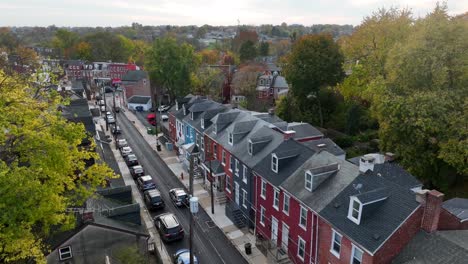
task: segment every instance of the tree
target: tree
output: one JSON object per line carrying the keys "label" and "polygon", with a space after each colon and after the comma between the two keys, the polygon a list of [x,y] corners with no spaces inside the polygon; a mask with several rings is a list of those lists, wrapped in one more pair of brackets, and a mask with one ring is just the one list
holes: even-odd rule
{"label": "tree", "polygon": [[145,53],[146,55],[148,51],[150,47],[150,46],[147,42],[140,40],[134,40],[133,43],[133,51],[130,57],[129,61],[138,65],[144,65],[145,59]]}
{"label": "tree", "polygon": [[317,104],[320,117],[320,126],[323,126],[322,110],[319,93],[320,89],[324,88],[328,86],[333,86],[342,80],[344,74],[341,67],[343,62],[343,57],[338,46],[333,40],[332,35],[321,34],[317,35],[308,35],[301,38],[295,43],[291,52],[287,57],[284,69],[284,73],[288,82],[291,86],[290,90],[295,98],[300,109],[306,112],[310,109],[311,105]]}
{"label": "tree", "polygon": [[171,101],[175,100],[176,97],[188,95],[191,85],[191,77],[198,67],[200,63],[200,58],[196,55],[192,46],[185,43],[179,45],[174,38],[167,37],[155,40],[146,57],[147,59],[145,63],[147,69],[150,75],[151,81],[158,84],[169,94]]}
{"label": "tree", "polygon": [[91,34],[84,37],[84,41],[90,44],[92,48],[92,59],[96,61],[106,61],[110,60],[116,62],[128,62],[129,59],[133,51],[133,45],[131,41],[125,37],[121,35],[116,35],[109,32],[97,32]]}
{"label": "tree", "polygon": [[223,72],[219,68],[204,67],[200,67],[196,73],[192,75],[192,94],[199,95],[204,95],[209,96],[212,100],[217,100],[221,99],[221,96],[225,77]]}
{"label": "tree", "polygon": [[218,51],[217,50],[213,50],[205,49],[197,53],[201,56],[201,60],[202,64],[207,64],[209,65],[218,64],[220,60],[220,55]]}
{"label": "tree", "polygon": [[66,229],[73,227],[75,222],[74,214],[65,212],[68,207],[80,205],[92,194],[97,186],[104,183],[105,178],[114,175],[106,165],[97,163],[89,167],[85,165],[87,160],[99,158],[93,150],[94,146],[86,147],[81,144],[86,135],[83,124],[67,122],[57,109],[63,102],[58,93],[44,90],[28,81],[7,75],[0,70],[0,129],[4,132],[0,134],[0,194],[2,214],[5,217],[0,217],[0,262],[5,263],[27,261],[45,263],[44,252],[49,252],[43,241],[50,235],[52,229],[59,227]]}
{"label": "tree", "polygon": [[82,41],[78,43],[75,48],[77,58],[82,60],[89,61],[92,59],[92,51],[91,46],[89,43]]}
{"label": "tree", "polygon": [[15,34],[12,33],[10,29],[5,27],[1,27],[0,30],[0,47],[2,47],[9,51],[11,51],[15,49],[19,44],[19,41]]}
{"label": "tree", "polygon": [[269,43],[267,42],[261,42],[259,46],[259,49],[258,54],[261,56],[268,56],[269,54]]}
{"label": "tree", "polygon": [[246,61],[254,59],[257,55],[257,50],[254,43],[252,41],[248,40],[242,44],[239,51],[240,57],[241,62],[246,62]]}
{"label": "tree", "polygon": [[133,264],[142,264],[147,263],[145,256],[140,253],[138,248],[136,247],[129,247],[127,248],[122,248],[115,254],[115,258],[120,262],[118,263]]}
{"label": "tree", "polygon": [[75,33],[64,29],[58,29],[55,34],[54,38],[52,40],[52,46],[60,51],[60,54],[66,59],[70,59],[73,55],[73,49],[76,43],[78,42],[79,38],[78,34]]}
{"label": "tree", "polygon": [[247,104],[246,108],[250,109],[254,109],[256,102],[256,90],[258,77],[264,72],[264,67],[255,64],[251,64],[240,68],[235,74],[233,78],[231,86],[233,90],[235,95],[242,95],[246,97]]}

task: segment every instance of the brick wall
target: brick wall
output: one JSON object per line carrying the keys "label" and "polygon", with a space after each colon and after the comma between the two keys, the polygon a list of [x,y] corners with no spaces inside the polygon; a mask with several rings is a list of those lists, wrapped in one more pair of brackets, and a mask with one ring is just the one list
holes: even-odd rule
{"label": "brick wall", "polygon": [[467,230],[468,228],[468,221],[462,223],[458,218],[443,208],[442,208],[440,213],[440,217],[438,226],[438,230]]}

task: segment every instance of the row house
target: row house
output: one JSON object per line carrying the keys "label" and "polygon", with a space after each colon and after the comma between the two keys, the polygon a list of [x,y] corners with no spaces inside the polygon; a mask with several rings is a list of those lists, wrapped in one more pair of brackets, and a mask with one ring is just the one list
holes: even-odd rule
{"label": "row house", "polygon": [[189,95],[182,98],[178,98],[175,100],[175,104],[168,110],[168,119],[169,117],[168,124],[168,134],[166,135],[177,150],[176,142],[178,141],[178,136],[180,131],[179,128],[179,121],[176,120],[176,115],[180,110],[184,104],[188,103],[191,99],[192,97],[193,96]]}
{"label": "row house", "polygon": [[183,145],[193,143],[191,142],[186,142],[186,140],[190,140],[194,137],[190,137],[189,133],[191,132],[186,126],[183,121],[183,120],[189,113],[188,109],[194,104],[205,100],[201,97],[191,96],[188,101],[179,105],[176,102],[176,107],[178,110],[174,113],[176,130],[176,136],[174,142],[179,151],[179,154],[184,154],[183,149]]}
{"label": "row house", "polygon": [[264,74],[266,75],[261,75],[258,79],[256,90],[258,99],[267,100],[276,100],[283,96],[286,96],[289,90],[289,87],[284,77],[276,74],[274,75],[270,75]]}

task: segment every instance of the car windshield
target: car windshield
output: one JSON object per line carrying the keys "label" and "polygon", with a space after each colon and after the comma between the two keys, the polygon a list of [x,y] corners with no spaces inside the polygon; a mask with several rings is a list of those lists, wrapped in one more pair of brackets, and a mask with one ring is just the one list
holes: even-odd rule
{"label": "car windshield", "polygon": [[154,196],[156,197],[152,197],[151,200],[153,202],[160,202],[161,201],[161,197],[159,196]]}
{"label": "car windshield", "polygon": [[178,200],[182,200],[186,199],[187,195],[186,194],[180,195],[179,193],[178,198]]}
{"label": "car windshield", "polygon": [[134,171],[136,173],[142,173],[143,171],[143,169],[141,168],[135,168]]}
{"label": "car windshield", "polygon": [[169,233],[178,233],[180,229],[181,228],[177,226],[177,227],[168,228],[167,231]]}
{"label": "car windshield", "polygon": [[143,182],[146,186],[146,184],[150,184],[153,183],[152,180],[144,180]]}

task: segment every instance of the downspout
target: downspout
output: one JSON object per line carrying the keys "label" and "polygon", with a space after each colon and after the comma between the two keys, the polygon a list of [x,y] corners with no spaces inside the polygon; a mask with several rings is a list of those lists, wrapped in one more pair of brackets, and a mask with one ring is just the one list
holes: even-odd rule
{"label": "downspout", "polygon": [[318,224],[319,218],[317,214],[316,217],[316,223],[317,221],[316,228],[316,234],[315,241],[316,245],[315,243],[316,248],[315,255],[315,263],[318,263],[318,236],[319,228],[318,230],[319,222]]}

